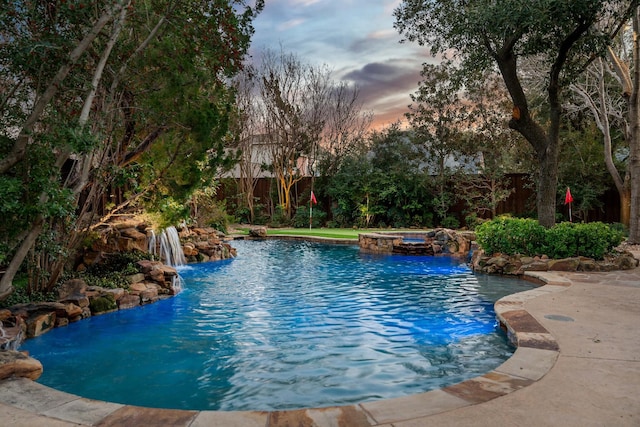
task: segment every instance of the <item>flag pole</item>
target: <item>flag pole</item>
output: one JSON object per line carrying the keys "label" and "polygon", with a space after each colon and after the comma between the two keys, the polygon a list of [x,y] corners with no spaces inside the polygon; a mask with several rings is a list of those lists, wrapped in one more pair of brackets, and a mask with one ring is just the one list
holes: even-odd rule
{"label": "flag pole", "polygon": [[309,200],[310,207],[310,211],[309,209],[310,214],[309,219],[309,228],[311,231],[312,225],[313,205],[317,203],[317,200],[314,194],[313,190],[311,190],[310,197],[310,202]]}
{"label": "flag pole", "polygon": [[568,186],[565,195],[565,204],[568,204],[569,210],[569,221],[572,222],[572,210],[571,205],[573,201],[573,198],[571,194],[570,189]]}

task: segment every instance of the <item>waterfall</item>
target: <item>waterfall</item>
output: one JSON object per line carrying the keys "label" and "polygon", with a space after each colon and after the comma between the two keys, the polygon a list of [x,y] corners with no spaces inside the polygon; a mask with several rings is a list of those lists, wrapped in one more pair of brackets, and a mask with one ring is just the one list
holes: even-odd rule
{"label": "waterfall", "polygon": [[182,248],[177,230],[174,226],[170,226],[163,231],[160,236],[160,255],[166,264],[173,266],[178,266],[186,264],[186,262]]}
{"label": "waterfall", "polygon": [[182,283],[183,283],[182,279],[179,274],[177,275],[172,277],[172,283],[171,285],[174,292],[176,294],[182,291]]}
{"label": "waterfall", "polygon": [[156,235],[153,229],[149,229],[150,235],[148,243],[148,252],[155,257],[156,256],[158,255],[157,240]]}
{"label": "waterfall", "polygon": [[[185,265],[186,261],[178,233],[175,227],[171,226],[163,230],[158,237],[153,230],[148,230],[149,235],[148,248],[148,252],[155,257],[159,257],[163,263],[174,267],[178,266]],[[179,293],[182,289],[182,278],[178,275],[172,278],[171,286],[175,294]]]}
{"label": "waterfall", "polygon": [[20,329],[18,333],[12,338],[5,330],[1,321],[0,322],[0,350],[13,350],[17,351],[21,344],[24,340],[24,335],[22,330]]}

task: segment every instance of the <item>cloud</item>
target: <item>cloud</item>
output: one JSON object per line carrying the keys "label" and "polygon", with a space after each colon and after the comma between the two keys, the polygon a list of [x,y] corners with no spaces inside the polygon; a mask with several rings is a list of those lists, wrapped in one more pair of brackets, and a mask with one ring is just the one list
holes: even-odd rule
{"label": "cloud", "polygon": [[305,6],[309,6],[320,2],[320,0],[291,0],[292,6],[300,5]]}
{"label": "cloud", "polygon": [[277,26],[277,30],[280,31],[285,31],[292,28],[296,27],[304,23],[307,20],[300,18],[295,18],[297,19],[292,19],[282,23],[281,24]]}
{"label": "cloud", "polygon": [[431,60],[428,47],[407,43],[399,43],[402,38],[393,27],[392,11],[401,4],[401,0],[268,0],[263,11],[254,22],[256,29],[250,53],[255,58],[259,57],[260,51],[266,48],[279,49],[296,54],[304,62],[316,65],[326,65],[333,70],[333,77],[357,84],[366,109],[374,112],[378,118],[389,123],[403,117],[411,100],[409,95],[417,90],[423,62]]}
{"label": "cloud", "polygon": [[383,30],[375,31],[371,33],[368,34],[367,39],[387,39],[395,37],[399,36],[398,35],[398,33],[393,29],[385,29]]}
{"label": "cloud", "polygon": [[345,75],[344,79],[355,83],[368,98],[373,99],[403,90],[410,93],[416,90],[420,75],[421,66],[418,64],[410,64],[405,60],[398,60],[390,59],[384,62],[379,62],[369,63],[359,69],[350,72]]}
{"label": "cloud", "polygon": [[358,69],[350,71],[343,76],[344,80],[354,83],[360,89],[360,99],[366,109],[375,112],[374,127],[378,127],[392,123],[403,118],[404,113],[408,111],[408,106],[411,102],[410,94],[416,92],[420,78],[421,64],[415,61],[404,59],[393,58],[380,62],[369,63]]}

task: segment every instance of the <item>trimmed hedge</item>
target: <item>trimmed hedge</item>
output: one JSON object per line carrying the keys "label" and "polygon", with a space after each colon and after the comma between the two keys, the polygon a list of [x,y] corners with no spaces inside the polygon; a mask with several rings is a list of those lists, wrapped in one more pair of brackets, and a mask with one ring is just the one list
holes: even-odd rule
{"label": "trimmed hedge", "polygon": [[476,234],[478,244],[489,254],[497,253],[518,254],[527,256],[546,255],[553,259],[557,259],[581,256],[600,260],[622,242],[624,237],[621,231],[601,222],[585,223],[574,223],[564,222],[547,229],[538,224],[537,220],[502,217],[484,223],[477,227]]}

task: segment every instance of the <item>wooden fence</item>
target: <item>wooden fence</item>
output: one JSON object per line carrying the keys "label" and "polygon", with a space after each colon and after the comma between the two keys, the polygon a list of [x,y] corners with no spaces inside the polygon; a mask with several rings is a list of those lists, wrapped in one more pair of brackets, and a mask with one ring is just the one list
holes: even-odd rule
{"label": "wooden fence", "polygon": [[[499,204],[497,208],[498,215],[507,214],[518,216],[535,214],[535,196],[532,183],[527,174],[507,174],[514,192],[507,199]],[[617,190],[613,188],[606,191],[600,199],[602,208],[590,210],[586,214],[586,222],[598,221],[610,223],[620,222],[620,204]],[[277,192],[274,178],[260,178],[257,183],[254,195],[259,201],[259,203],[269,208],[273,208],[272,204],[277,201]],[[292,198],[294,206],[300,205],[299,201],[304,203],[308,202],[308,194],[311,183],[311,178],[304,178],[294,186]],[[238,192],[237,180],[227,179],[222,184],[218,191],[218,200],[234,201]],[[463,223],[464,219],[465,204],[459,203],[449,211],[454,215]],[[559,203],[558,211],[564,214],[565,219],[568,219],[568,208]],[[331,200],[318,200],[325,206],[331,206]],[[583,220],[578,217],[574,207],[574,221]],[[306,196],[307,200],[300,200],[302,195]]]}

